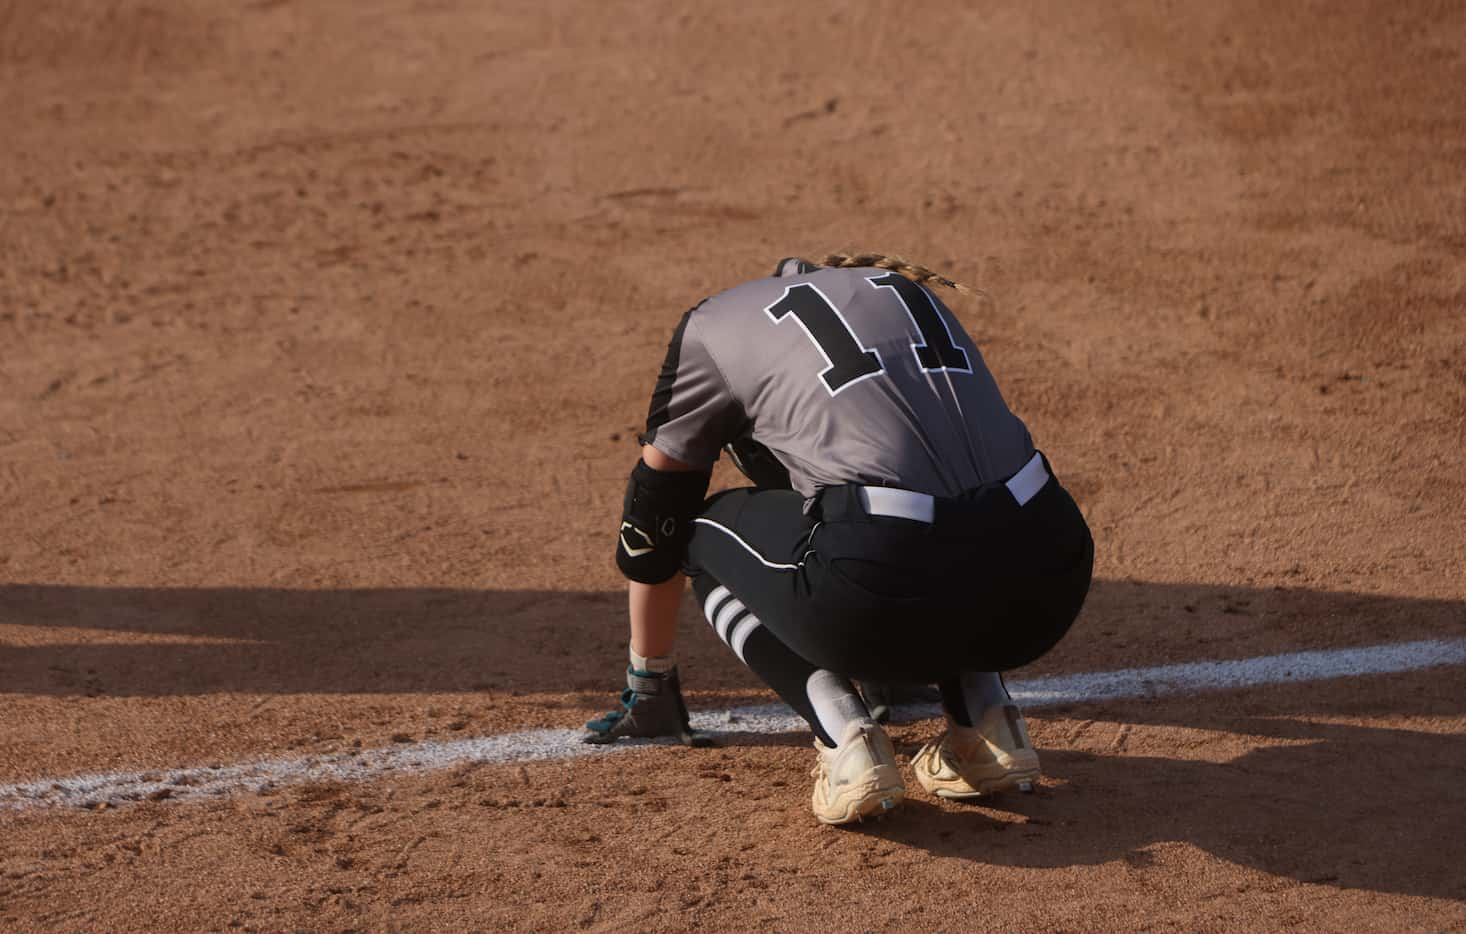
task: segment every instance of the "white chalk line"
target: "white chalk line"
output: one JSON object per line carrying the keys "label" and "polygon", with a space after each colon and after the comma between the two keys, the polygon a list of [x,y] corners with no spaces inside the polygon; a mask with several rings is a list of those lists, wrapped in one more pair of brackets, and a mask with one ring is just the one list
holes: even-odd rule
{"label": "white chalk line", "polygon": [[[262,792],[299,783],[364,781],[399,772],[426,772],[468,763],[493,765],[605,755],[674,742],[669,740],[622,741],[606,747],[580,743],[580,729],[541,729],[448,741],[405,744],[338,754],[260,760],[232,765],[93,774],[0,785],[0,811],[22,811],[40,808],[112,806],[149,800],[182,801],[219,798],[242,792]],[[1042,677],[1008,685],[1013,696],[1024,708],[1228,690],[1266,685],[1384,674],[1466,664],[1466,639],[1428,640],[1343,649],[1298,652],[1236,660],[1208,661],[1093,673]],[[805,723],[781,703],[693,713],[693,726],[716,737],[743,734],[779,734],[806,730]],[[940,716],[937,704],[896,708],[902,720]]]}

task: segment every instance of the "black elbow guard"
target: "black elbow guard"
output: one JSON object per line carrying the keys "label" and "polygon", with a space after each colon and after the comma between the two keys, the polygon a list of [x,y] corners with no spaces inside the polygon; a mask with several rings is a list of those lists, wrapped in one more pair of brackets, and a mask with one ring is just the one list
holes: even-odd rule
{"label": "black elbow guard", "polygon": [[691,521],[700,512],[712,472],[659,472],[639,460],[629,477],[616,552],[617,565],[627,579],[653,585],[670,579],[681,567],[691,529]]}

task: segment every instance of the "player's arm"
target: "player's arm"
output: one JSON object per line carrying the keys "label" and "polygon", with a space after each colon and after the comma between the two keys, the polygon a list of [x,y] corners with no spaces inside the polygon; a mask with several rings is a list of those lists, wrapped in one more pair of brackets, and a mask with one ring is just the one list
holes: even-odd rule
{"label": "player's arm", "polygon": [[[627,607],[632,625],[632,651],[644,658],[670,657],[673,644],[677,638],[677,607],[682,601],[682,593],[686,580],[680,565],[680,552],[687,547],[684,543],[679,551],[679,566],[665,582],[647,582],[630,579],[627,583]],[[692,514],[702,505],[702,496],[707,490],[707,472],[662,453],[650,444],[643,444],[641,462],[659,474],[680,474],[679,484],[686,484],[689,494],[696,489],[696,501]],[[626,570],[625,545],[617,543],[616,558],[622,569]],[[691,521],[689,517],[676,519],[682,526]]]}
{"label": "player's arm", "polygon": [[[648,583],[633,579],[628,581],[628,593],[631,651],[642,658],[670,657],[675,643],[677,614],[686,579],[679,568],[670,578],[658,583]],[[695,475],[698,468],[668,456],[651,445],[643,445],[641,462],[654,471]],[[618,564],[623,546],[618,542]]]}
{"label": "player's arm", "polygon": [[630,662],[620,708],[588,723],[584,741],[603,744],[624,737],[680,736],[685,743],[701,746],[702,740],[692,732],[672,652],[675,640],[678,608],[685,582],[682,567],[693,518],[700,512],[711,472],[672,458],[648,444],[629,476],[616,550],[617,565],[628,579],[628,604],[630,627]]}
{"label": "player's arm", "polygon": [[685,742],[695,742],[681,696],[673,652],[677,612],[684,583],[682,571],[695,517],[701,512],[714,463],[723,444],[745,431],[747,419],[700,336],[696,308],[684,315],[674,333],[650,403],[641,455],[629,475],[616,544],[616,563],[629,582],[630,662],[621,708],[587,724],[586,742],[610,742],[622,737],[681,735]]}

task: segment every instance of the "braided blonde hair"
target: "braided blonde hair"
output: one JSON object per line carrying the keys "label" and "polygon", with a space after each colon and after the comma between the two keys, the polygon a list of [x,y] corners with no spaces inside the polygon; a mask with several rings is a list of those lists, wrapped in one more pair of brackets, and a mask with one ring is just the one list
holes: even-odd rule
{"label": "braided blonde hair", "polygon": [[835,268],[872,267],[890,270],[920,285],[937,284],[967,295],[989,301],[989,296],[983,291],[943,276],[924,266],[909,262],[899,257],[873,253],[832,253],[818,261],[817,265]]}

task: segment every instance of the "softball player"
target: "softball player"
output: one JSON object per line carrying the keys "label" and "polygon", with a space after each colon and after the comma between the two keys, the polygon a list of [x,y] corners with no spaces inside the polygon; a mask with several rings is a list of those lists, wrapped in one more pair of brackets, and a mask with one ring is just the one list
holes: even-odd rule
{"label": "softball player", "polygon": [[[620,708],[587,725],[587,742],[671,734],[697,744],[682,701],[673,654],[676,612],[687,573],[709,623],[734,652],[810,724],[818,755],[812,805],[818,820],[837,825],[889,810],[903,799],[906,789],[889,740],[850,681],[937,683],[948,723],[945,734],[923,747],[911,762],[920,785],[941,797],[965,798],[1033,784],[1040,768],[1022,717],[998,673],[1034,661],[1060,641],[1082,607],[1091,579],[1094,545],[1081,513],[1003,399],[974,342],[928,286],[962,287],[919,266],[876,254],[781,260],[774,274],[709,298],[684,315],[673,336],[650,405],[640,461],[631,472],[617,544],[617,563],[630,582],[631,662]],[[755,485],[705,498],[711,467],[725,446]]]}

